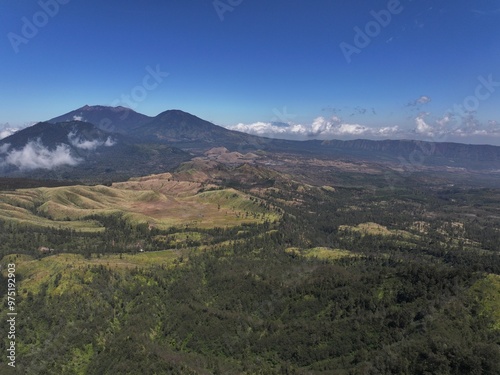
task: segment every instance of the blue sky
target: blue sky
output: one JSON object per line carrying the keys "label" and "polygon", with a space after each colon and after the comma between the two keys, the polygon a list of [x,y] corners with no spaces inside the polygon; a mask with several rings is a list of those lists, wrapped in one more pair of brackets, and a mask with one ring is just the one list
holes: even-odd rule
{"label": "blue sky", "polygon": [[51,118],[88,104],[129,106],[139,112],[153,116],[167,109],[182,109],[220,125],[256,134],[294,139],[327,138],[410,138],[443,141],[500,144],[500,0],[428,0],[351,1],[345,0],[223,0],[121,1],[69,0],[13,1],[1,0],[0,8],[0,130],[3,134],[30,123]]}

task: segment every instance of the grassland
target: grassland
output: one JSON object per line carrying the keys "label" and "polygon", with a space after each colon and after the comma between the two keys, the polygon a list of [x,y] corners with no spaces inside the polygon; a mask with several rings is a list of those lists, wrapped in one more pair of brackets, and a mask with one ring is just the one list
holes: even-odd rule
{"label": "grassland", "polygon": [[0,219],[11,220],[29,225],[48,227],[70,228],[81,231],[95,232],[103,229],[97,221],[87,219],[93,215],[109,215],[120,213],[132,223],[145,223],[163,229],[174,226],[187,226],[203,228],[234,226],[249,223],[258,223],[277,220],[280,215],[266,207],[263,201],[232,188],[204,191],[215,186],[195,182],[174,180],[170,174],[161,174],[114,184],[110,187],[104,186],[69,186],[50,188],[22,189],[0,193]]}
{"label": "grassland", "polygon": [[360,256],[350,251],[341,249],[335,249],[324,247],[318,247],[306,249],[292,247],[286,249],[286,253],[298,255],[307,258],[314,258],[326,260],[336,260],[347,257],[355,257]]}
{"label": "grassland", "polygon": [[[8,255],[1,262],[2,266],[11,263],[16,263],[16,273],[21,281],[18,285],[18,292],[21,296],[25,296],[29,293],[39,293],[41,285],[48,283],[51,286],[47,292],[56,296],[66,292],[77,292],[74,288],[82,288],[82,284],[88,284],[92,279],[92,269],[101,266],[117,271],[125,271],[137,268],[146,268],[156,266],[170,267],[183,262],[189,255],[188,250],[178,251],[168,250],[164,251],[140,253],[132,255],[128,254],[94,255],[89,259],[77,254],[59,254],[37,259],[27,255]],[[6,267],[1,268],[6,272]]]}
{"label": "grassland", "polygon": [[481,306],[480,310],[480,314],[485,315],[491,315],[495,322],[493,328],[498,331],[500,331],[500,276],[495,274],[491,274],[486,277],[476,282],[473,286],[470,291],[475,298],[476,302]]}
{"label": "grassland", "polygon": [[366,223],[362,223],[356,226],[351,226],[343,225],[339,226],[339,230],[342,231],[353,232],[357,232],[361,234],[371,235],[388,236],[400,236],[406,238],[411,238],[415,236],[410,233],[402,230],[390,230],[386,227],[376,223],[372,222],[368,222]]}

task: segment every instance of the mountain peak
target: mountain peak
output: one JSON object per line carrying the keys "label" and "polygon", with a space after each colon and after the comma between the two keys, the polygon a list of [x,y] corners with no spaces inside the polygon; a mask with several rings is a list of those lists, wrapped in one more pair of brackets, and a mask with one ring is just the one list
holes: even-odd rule
{"label": "mountain peak", "polygon": [[183,117],[192,119],[196,119],[202,121],[206,121],[190,113],[183,111],[179,109],[170,109],[163,112],[162,112],[155,117],[159,118],[163,118],[167,116],[172,117],[176,117],[178,118]]}
{"label": "mountain peak", "polygon": [[99,128],[108,132],[126,133],[132,129],[139,127],[151,120],[151,117],[138,113],[131,109],[121,106],[113,107],[109,106],[95,105],[92,106],[87,104],[87,105],[47,121],[53,123],[72,121],[78,120],[93,123]]}
{"label": "mountain peak", "polygon": [[95,105],[87,105],[86,103],[86,105],[76,110],[77,111],[101,111],[105,110],[116,111],[130,111],[136,113],[138,113],[129,108],[121,106],[117,106],[115,107],[111,106]]}

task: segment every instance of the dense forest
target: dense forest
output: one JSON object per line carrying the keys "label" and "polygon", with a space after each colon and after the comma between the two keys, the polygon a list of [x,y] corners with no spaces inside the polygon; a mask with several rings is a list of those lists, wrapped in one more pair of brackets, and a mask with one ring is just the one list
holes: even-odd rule
{"label": "dense forest", "polygon": [[[210,228],[176,227],[161,229],[134,223],[119,215],[93,215],[84,219],[99,222],[103,230],[92,233],[54,227],[37,227],[13,221],[0,221],[0,246],[2,271],[10,263],[17,264],[17,373],[32,374],[500,374],[500,239],[499,222],[500,190],[465,187],[439,188],[404,184],[394,189],[365,186],[329,188],[290,184],[287,189],[276,180],[270,188],[246,190],[281,213],[279,221]],[[0,292],[4,301],[0,313],[6,317],[6,272],[0,280]],[[10,373],[4,356],[0,358],[2,373]],[[6,353],[8,341],[1,339],[0,350]],[[0,331],[7,332],[6,319],[2,319]]]}

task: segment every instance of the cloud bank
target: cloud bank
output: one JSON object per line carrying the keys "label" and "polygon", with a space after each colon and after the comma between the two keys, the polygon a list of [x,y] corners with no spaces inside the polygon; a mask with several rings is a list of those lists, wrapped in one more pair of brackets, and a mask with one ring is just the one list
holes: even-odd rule
{"label": "cloud bank", "polygon": [[484,124],[472,112],[464,116],[459,116],[449,113],[437,118],[426,112],[421,112],[413,117],[410,124],[405,126],[393,126],[377,127],[355,123],[346,122],[336,115],[329,118],[317,117],[309,124],[266,122],[257,122],[249,124],[240,123],[229,127],[229,129],[264,137],[297,140],[320,139],[318,140],[363,138],[370,139],[412,139],[432,141],[453,141],[462,142],[470,140],[485,143],[500,143],[500,125],[498,121],[491,120]]}
{"label": "cloud bank", "polygon": [[370,127],[355,123],[349,123],[342,121],[342,119],[336,116],[329,118],[321,117],[316,118],[311,124],[282,123],[264,122],[258,122],[251,124],[245,124],[241,123],[229,127],[229,129],[243,132],[255,135],[276,138],[294,139],[298,140],[313,139],[320,139],[324,140],[338,137],[342,138],[363,137],[386,137],[395,136],[401,133],[399,126],[387,127]]}
{"label": "cloud bank", "polygon": [[52,169],[64,165],[75,166],[82,160],[72,156],[69,146],[65,144],[59,144],[53,151],[43,145],[40,139],[35,140],[37,141],[30,141],[21,150],[12,150],[9,152],[10,145],[6,144],[0,148],[0,154],[6,154],[1,164],[6,165],[12,165],[23,171],[26,171],[36,169]]}
{"label": "cloud bank", "polygon": [[415,120],[416,125],[415,129],[415,133],[426,138],[436,139],[445,139],[449,138],[463,141],[464,137],[484,137],[485,140],[494,137],[500,137],[500,125],[497,121],[491,120],[484,124],[476,117],[474,113],[469,113],[464,116],[459,116],[449,113],[440,118],[432,119],[430,113],[420,113]]}

